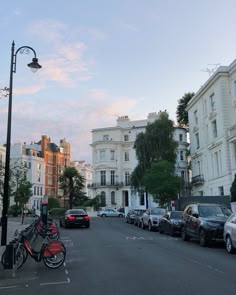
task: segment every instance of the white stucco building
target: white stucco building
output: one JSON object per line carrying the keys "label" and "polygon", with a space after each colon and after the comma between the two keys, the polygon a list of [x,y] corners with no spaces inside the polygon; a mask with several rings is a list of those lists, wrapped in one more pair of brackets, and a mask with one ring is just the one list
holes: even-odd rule
{"label": "white stucco building", "polygon": [[75,167],[80,174],[81,175],[83,176],[85,180],[84,184],[84,188],[83,190],[86,194],[88,198],[92,198],[92,192],[90,188],[92,183],[92,176],[93,172],[92,165],[87,163],[83,160],[79,161],[72,161],[71,164],[72,165]]}
{"label": "white stucco building", "polygon": [[[15,143],[17,144],[12,145],[10,158],[12,167],[18,164],[23,163],[26,168],[27,174],[27,179],[32,185],[32,195],[29,201],[29,209],[35,208],[36,210],[40,210],[41,203],[45,192],[45,166],[44,159],[41,155],[41,150],[35,145],[28,145],[19,143]],[[11,197],[10,206],[14,203]]]}
{"label": "white stucco building", "polygon": [[[142,120],[132,121],[126,116],[119,117],[117,120],[117,125],[112,127],[93,129],[92,132],[92,153],[93,181],[92,186],[93,196],[102,195],[106,198],[106,206],[116,208],[123,207],[141,207],[146,208],[146,201],[144,195],[138,195],[135,191],[131,190],[129,178],[132,172],[138,163],[136,157],[134,146],[134,144],[137,134],[141,132],[145,132],[145,128],[148,123],[153,123],[158,117],[158,113],[150,113],[146,119]],[[186,179],[188,178],[187,169],[186,152],[188,144],[187,145],[186,130],[183,128],[177,128],[176,126],[174,137],[179,144],[178,149],[176,173]],[[151,196],[147,202],[150,208],[153,204]]]}
{"label": "white stucco building", "polygon": [[220,66],[217,70],[206,82],[189,102],[187,108],[189,116],[189,126],[192,176],[192,195],[230,195],[230,188],[236,172],[236,59],[228,66]]}

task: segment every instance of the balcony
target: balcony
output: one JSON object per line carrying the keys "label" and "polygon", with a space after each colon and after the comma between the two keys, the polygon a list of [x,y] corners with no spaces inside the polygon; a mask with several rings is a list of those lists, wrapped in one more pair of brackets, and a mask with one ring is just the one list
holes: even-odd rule
{"label": "balcony", "polygon": [[204,184],[204,179],[203,175],[195,175],[197,176],[194,176],[193,175],[192,180],[191,184],[195,186]]}
{"label": "balcony", "polygon": [[105,187],[108,188],[120,188],[124,186],[124,183],[122,182],[114,182],[116,183],[109,182],[103,183],[99,182],[101,183],[96,183],[88,184],[88,188],[92,188],[93,189]]}

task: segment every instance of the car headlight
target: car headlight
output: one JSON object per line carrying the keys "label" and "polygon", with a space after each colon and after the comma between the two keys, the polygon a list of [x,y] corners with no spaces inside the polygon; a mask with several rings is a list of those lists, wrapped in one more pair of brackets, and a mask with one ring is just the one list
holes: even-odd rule
{"label": "car headlight", "polygon": [[176,225],[180,224],[179,223],[178,221],[174,220],[173,221],[172,219],[171,224]]}

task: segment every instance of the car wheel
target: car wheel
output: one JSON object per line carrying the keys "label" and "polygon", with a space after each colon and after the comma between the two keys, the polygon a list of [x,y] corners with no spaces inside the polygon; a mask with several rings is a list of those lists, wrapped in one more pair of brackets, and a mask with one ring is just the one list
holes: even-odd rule
{"label": "car wheel", "polygon": [[159,227],[159,233],[162,234],[165,232],[163,230],[160,226],[160,224]]}
{"label": "car wheel", "polygon": [[183,241],[189,241],[190,238],[187,234],[183,226],[181,233],[181,236]]}
{"label": "car wheel", "polygon": [[120,217],[120,218],[124,216],[121,214],[119,214],[118,217]]}
{"label": "car wheel", "polygon": [[153,229],[151,222],[149,220],[148,226],[148,230],[150,231],[154,230]]}
{"label": "car wheel", "polygon": [[200,240],[200,246],[204,247],[207,246],[208,242],[206,236],[206,232],[202,229],[201,229],[199,234]]}
{"label": "car wheel", "polygon": [[228,235],[226,238],[226,251],[231,254],[235,252],[235,248],[233,247],[231,237]]}
{"label": "car wheel", "polygon": [[101,217],[106,217],[106,214],[102,214]]}
{"label": "car wheel", "polygon": [[172,238],[175,234],[174,230],[172,230],[174,229],[170,227],[169,233],[170,231],[170,236],[172,236]]}

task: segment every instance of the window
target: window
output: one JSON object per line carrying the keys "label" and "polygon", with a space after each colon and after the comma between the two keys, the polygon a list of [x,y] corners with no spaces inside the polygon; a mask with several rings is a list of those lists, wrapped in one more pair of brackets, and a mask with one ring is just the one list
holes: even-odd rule
{"label": "window", "polygon": [[41,176],[40,173],[37,173],[37,180],[39,183],[41,179],[40,176]]}
{"label": "window", "polygon": [[109,139],[109,135],[103,135],[103,141],[108,141]]}
{"label": "window", "polygon": [[211,111],[215,111],[215,97],[214,92],[210,97],[210,105]]}
{"label": "window", "polygon": [[125,154],[125,161],[129,161],[129,152],[126,151]]}
{"label": "window", "polygon": [[113,161],[115,160],[115,151],[114,150],[110,150],[110,160]]}
{"label": "window", "polygon": [[183,140],[183,134],[179,134],[179,141],[182,142]]}
{"label": "window", "polygon": [[194,111],[194,117],[195,123],[197,126],[198,122],[198,116],[197,111],[198,110]]}
{"label": "window", "polygon": [[115,171],[111,171],[110,174],[111,179],[110,177],[111,185],[114,185],[115,183]]}
{"label": "window", "polygon": [[181,173],[181,177],[184,181],[185,177],[185,171],[182,170]]}
{"label": "window", "polygon": [[37,195],[39,195],[39,187],[37,187]]}
{"label": "window", "polygon": [[199,149],[200,148],[199,137],[199,133],[197,133],[195,134],[196,142],[196,148]]}
{"label": "window", "polygon": [[105,150],[100,150],[100,161],[105,161]]}
{"label": "window", "polygon": [[111,193],[111,203],[112,205],[116,205],[115,198],[115,193],[113,190]]}
{"label": "window", "polygon": [[126,186],[130,184],[130,173],[129,172],[125,172],[125,184]]}
{"label": "window", "polygon": [[49,176],[48,179],[48,185],[52,185],[53,183],[52,176]]}
{"label": "window", "polygon": [[36,187],[34,187],[34,195],[36,195]]}
{"label": "window", "polygon": [[100,171],[100,177],[101,185],[106,185],[106,171]]}
{"label": "window", "polygon": [[236,98],[236,79],[234,82],[234,95]]}
{"label": "window", "polygon": [[182,151],[180,151],[180,160],[183,161],[184,159],[184,152]]}
{"label": "window", "polygon": [[219,163],[218,152],[215,152],[214,155],[215,161],[216,175],[218,177],[220,173],[219,168]]}
{"label": "window", "polygon": [[235,165],[236,167],[236,142],[233,142],[233,151],[234,157]]}
{"label": "window", "polygon": [[212,127],[213,137],[216,138],[217,136],[217,124],[215,119],[213,122],[212,120]]}
{"label": "window", "polygon": [[225,187],[221,186],[219,188],[218,186],[219,196],[224,196],[224,188]]}
{"label": "window", "polygon": [[129,141],[129,135],[125,134],[124,137],[124,141]]}
{"label": "window", "polygon": [[39,162],[37,165],[37,169],[41,170],[39,169],[41,169],[41,164]]}
{"label": "window", "polygon": [[28,163],[28,168],[31,169],[31,162]]}
{"label": "window", "polygon": [[42,197],[43,193],[43,188],[41,186],[40,190],[40,194]]}
{"label": "window", "polygon": [[145,205],[144,192],[141,192],[140,195],[140,205]]}

